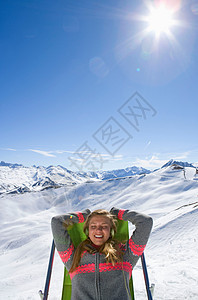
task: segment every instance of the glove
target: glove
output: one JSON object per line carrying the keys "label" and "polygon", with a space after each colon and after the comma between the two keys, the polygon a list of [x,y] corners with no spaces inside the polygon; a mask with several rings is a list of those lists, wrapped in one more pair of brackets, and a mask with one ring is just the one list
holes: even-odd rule
{"label": "glove", "polygon": [[74,223],[82,223],[86,220],[87,216],[92,212],[88,209],[85,210],[81,212],[77,212],[73,213],[70,214],[70,220]]}
{"label": "glove", "polygon": [[86,220],[87,216],[92,212],[88,209],[85,210],[81,212],[76,212],[69,214],[68,214],[64,216],[64,223],[66,226],[70,226],[74,224],[75,223],[82,223]]}
{"label": "glove", "polygon": [[124,214],[126,210],[120,209],[113,207],[112,209],[111,207],[110,213],[115,216],[120,220],[123,220],[123,214]]}

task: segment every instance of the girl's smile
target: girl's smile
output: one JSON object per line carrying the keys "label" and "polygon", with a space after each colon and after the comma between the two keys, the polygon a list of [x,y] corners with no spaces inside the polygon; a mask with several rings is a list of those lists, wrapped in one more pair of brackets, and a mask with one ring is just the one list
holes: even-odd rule
{"label": "girl's smile", "polygon": [[100,246],[102,245],[109,239],[110,235],[110,231],[111,227],[110,224],[110,220],[105,216],[93,216],[90,221],[89,226],[89,237],[92,242],[96,245]]}

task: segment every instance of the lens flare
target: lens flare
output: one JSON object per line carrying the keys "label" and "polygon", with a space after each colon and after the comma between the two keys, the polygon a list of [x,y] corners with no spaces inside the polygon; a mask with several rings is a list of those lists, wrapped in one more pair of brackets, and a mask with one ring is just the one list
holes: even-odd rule
{"label": "lens flare", "polygon": [[194,15],[198,15],[198,3],[195,3],[191,5],[191,10]]}

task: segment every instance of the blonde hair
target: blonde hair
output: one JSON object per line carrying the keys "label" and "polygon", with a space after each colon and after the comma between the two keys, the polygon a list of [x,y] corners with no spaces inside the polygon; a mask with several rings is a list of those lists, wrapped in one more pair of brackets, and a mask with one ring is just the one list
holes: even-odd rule
{"label": "blonde hair", "polygon": [[[122,258],[123,254],[119,246],[119,242],[114,239],[114,233],[116,233],[117,229],[116,224],[117,222],[115,216],[106,210],[102,209],[98,209],[89,214],[85,222],[84,227],[83,229],[86,235],[88,231],[90,222],[92,217],[97,216],[103,216],[107,217],[110,221],[111,231],[109,239],[102,245],[101,246],[98,251],[104,254],[107,262],[113,264],[114,266],[116,262],[122,262]],[[80,243],[77,248],[75,252],[71,268],[70,267],[70,272],[72,272],[78,267],[82,254],[84,251],[88,251],[90,253],[95,253],[96,250],[89,246],[93,243],[92,242],[88,236],[87,239]]]}

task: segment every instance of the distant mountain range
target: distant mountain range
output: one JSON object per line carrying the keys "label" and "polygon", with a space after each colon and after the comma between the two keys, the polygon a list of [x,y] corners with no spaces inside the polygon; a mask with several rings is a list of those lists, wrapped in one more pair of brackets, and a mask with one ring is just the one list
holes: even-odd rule
{"label": "distant mountain range", "polygon": [[[0,194],[16,194],[35,191],[39,191],[51,188],[58,188],[62,186],[71,186],[87,182],[88,183],[96,181],[106,180],[110,180],[128,177],[141,175],[145,175],[151,173],[151,171],[144,168],[135,166],[122,169],[115,170],[109,171],[87,172],[74,172],[65,168],[61,166],[50,166],[46,167],[40,166],[36,166],[26,167],[20,164],[13,164],[0,161]],[[182,169],[187,168],[192,168],[195,170],[193,171],[196,175],[197,170],[192,164],[185,162],[180,162],[171,160],[161,167],[166,168],[170,166],[177,169],[178,168]]]}

